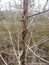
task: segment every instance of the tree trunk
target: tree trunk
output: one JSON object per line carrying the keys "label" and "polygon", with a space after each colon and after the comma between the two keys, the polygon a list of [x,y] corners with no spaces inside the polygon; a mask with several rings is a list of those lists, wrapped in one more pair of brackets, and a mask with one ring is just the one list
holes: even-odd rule
{"label": "tree trunk", "polygon": [[28,18],[27,19],[28,13],[28,0],[24,0],[23,7],[24,7],[23,18],[23,25],[22,38],[22,48],[23,52],[20,59],[21,59],[21,65],[25,65],[25,61],[26,49],[25,45],[26,41],[27,30],[27,26]]}

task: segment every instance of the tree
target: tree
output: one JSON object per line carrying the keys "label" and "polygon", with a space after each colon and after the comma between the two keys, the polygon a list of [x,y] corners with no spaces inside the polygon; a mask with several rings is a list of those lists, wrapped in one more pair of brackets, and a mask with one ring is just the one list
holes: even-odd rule
{"label": "tree", "polygon": [[22,47],[23,52],[21,58],[21,65],[25,65],[25,61],[26,49],[25,45],[26,41],[27,31],[27,27],[28,17],[27,19],[28,13],[28,0],[24,0],[23,6],[24,10],[23,15],[23,26],[22,37],[22,41],[23,49]]}
{"label": "tree", "polygon": [[[22,47],[20,52],[20,46],[19,45],[20,42],[19,42],[20,40],[19,40],[19,36],[18,36],[18,43],[17,44],[18,45],[18,50],[17,51],[18,51],[18,53],[16,53],[16,49],[14,45],[13,39],[11,33],[8,28],[6,28],[8,32],[9,36],[11,42],[10,42],[12,46],[14,52],[14,54],[10,54],[11,53],[3,52],[9,55],[12,55],[13,56],[14,55],[19,65],[26,65],[26,56],[28,56],[26,55],[26,52],[28,52],[28,49],[31,53],[30,55],[32,54],[32,55],[34,55],[35,58],[34,58],[34,61],[38,61],[36,60],[37,57],[39,59],[39,62],[41,60],[41,61],[49,64],[49,61],[46,60],[44,58],[42,58],[36,54],[36,51],[38,53],[37,48],[38,48],[38,46],[40,47],[39,45],[44,43],[45,42],[49,40],[49,38],[46,37],[46,38],[40,40],[40,41],[37,42],[37,43],[35,44],[35,42],[33,37],[34,28],[33,28],[33,32],[30,31],[31,33],[30,34],[32,35],[30,36],[29,41],[25,39],[27,39],[27,35],[28,35],[28,30],[30,27],[32,25],[33,26],[36,25],[33,22],[36,16],[40,14],[45,13],[45,12],[49,11],[49,9],[48,10],[45,10],[45,8],[47,4],[46,5],[44,5],[44,11],[42,10],[42,12],[39,10],[40,7],[39,7],[39,5],[38,5],[38,12],[35,13],[34,11],[32,15],[29,14],[29,11],[31,12],[30,9],[29,9],[29,6],[32,6],[35,11],[34,7],[35,7],[35,4],[34,4],[35,3],[35,0],[31,0],[31,2],[30,2],[30,0],[23,0],[23,5],[22,6],[20,4],[18,6],[15,0],[14,0],[15,6],[12,6],[12,7],[14,7],[14,8],[18,8],[16,9],[17,10],[17,9],[20,10],[19,12],[21,11],[21,14],[22,14],[22,20],[21,21],[22,21],[22,25],[23,25],[23,30],[22,30],[22,38],[21,38],[21,44],[23,45],[21,46]],[[3,57],[0,55],[1,58],[5,64],[5,65],[9,65],[6,63]],[[11,4],[9,2],[10,6],[9,6],[10,7],[10,11],[13,11],[11,10]],[[31,19],[31,21],[29,21],[29,20],[31,17],[34,17]],[[33,43],[35,45],[31,46],[32,44]],[[30,45],[30,42],[31,42],[31,45]],[[33,62],[31,61],[32,64]],[[38,2],[40,1],[38,0]],[[33,50],[35,50],[34,52]],[[33,3],[30,3],[33,2]],[[31,57],[33,58],[32,56]],[[30,10],[28,11],[28,10]],[[13,16],[11,15],[11,16]],[[27,45],[27,44],[29,44]],[[32,48],[34,48],[32,49]],[[47,3],[47,2],[46,2]],[[39,4],[39,3],[38,3]],[[20,9],[19,9],[20,8]],[[13,20],[13,19],[12,20]],[[28,21],[29,21],[29,22]],[[33,23],[33,24],[32,24]],[[16,29],[15,29],[16,30]],[[30,46],[31,46],[31,47]],[[35,48],[36,48],[36,49]],[[40,49],[39,49],[40,50]],[[30,59],[31,60],[31,59]],[[33,59],[32,59],[33,60]]]}

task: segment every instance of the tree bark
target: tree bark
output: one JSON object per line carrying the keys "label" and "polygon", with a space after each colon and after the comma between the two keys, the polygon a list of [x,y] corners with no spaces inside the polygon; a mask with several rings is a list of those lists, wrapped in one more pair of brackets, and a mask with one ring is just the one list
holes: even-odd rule
{"label": "tree bark", "polygon": [[26,49],[25,45],[26,41],[27,31],[27,27],[28,17],[27,19],[28,13],[28,0],[24,0],[23,7],[24,7],[23,18],[23,25],[22,38],[22,48],[23,52],[20,58],[21,60],[21,65],[25,65],[25,61]]}

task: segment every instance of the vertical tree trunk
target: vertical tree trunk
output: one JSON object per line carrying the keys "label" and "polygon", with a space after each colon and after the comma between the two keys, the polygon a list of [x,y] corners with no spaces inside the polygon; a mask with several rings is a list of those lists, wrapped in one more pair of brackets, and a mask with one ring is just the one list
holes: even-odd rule
{"label": "vertical tree trunk", "polygon": [[25,58],[26,50],[25,46],[26,40],[27,31],[27,27],[28,17],[27,19],[28,13],[28,0],[24,0],[23,7],[24,7],[23,18],[23,25],[22,38],[22,48],[23,52],[21,56],[21,65],[25,65]]}

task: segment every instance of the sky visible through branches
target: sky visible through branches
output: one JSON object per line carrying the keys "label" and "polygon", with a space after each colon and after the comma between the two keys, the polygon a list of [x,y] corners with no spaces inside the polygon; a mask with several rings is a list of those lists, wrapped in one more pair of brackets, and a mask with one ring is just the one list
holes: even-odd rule
{"label": "sky visible through branches", "polygon": [[[13,0],[1,0],[0,4],[1,8],[1,10],[4,10],[9,7],[9,3],[10,1],[11,5],[15,5],[14,4]],[[47,0],[39,0],[41,2],[39,2],[41,6],[42,7],[43,7],[46,1]],[[20,4],[22,0],[16,0],[16,3],[19,4]],[[35,1],[36,6],[38,6],[38,0],[36,0]],[[47,8],[49,5],[48,3]],[[6,6],[6,7],[5,8],[5,6]]]}

